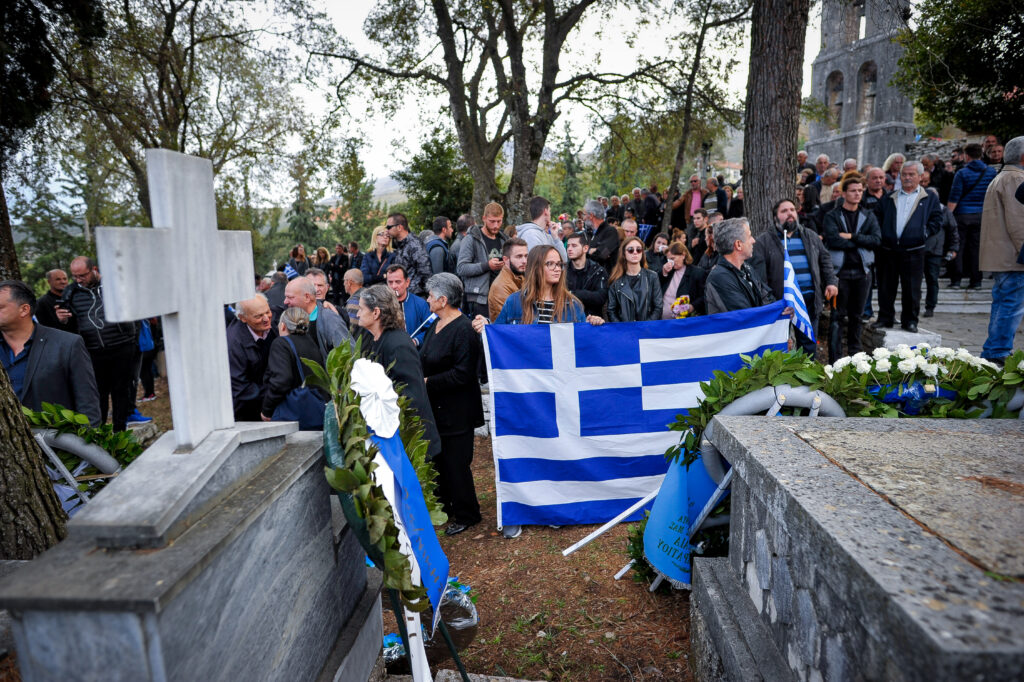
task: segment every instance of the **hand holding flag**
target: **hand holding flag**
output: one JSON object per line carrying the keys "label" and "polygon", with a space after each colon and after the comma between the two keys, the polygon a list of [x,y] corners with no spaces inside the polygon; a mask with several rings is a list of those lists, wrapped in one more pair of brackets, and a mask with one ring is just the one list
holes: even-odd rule
{"label": "hand holding flag", "polygon": [[802,294],[796,282],[795,270],[791,262],[788,250],[788,243],[784,234],[784,300],[787,305],[792,308],[794,313],[792,321],[796,328],[809,338],[812,342],[816,342],[813,326]]}

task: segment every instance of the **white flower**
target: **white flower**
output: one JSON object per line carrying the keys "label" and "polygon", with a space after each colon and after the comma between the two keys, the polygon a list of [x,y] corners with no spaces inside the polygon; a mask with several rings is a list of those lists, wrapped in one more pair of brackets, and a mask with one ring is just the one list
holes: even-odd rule
{"label": "white flower", "polygon": [[931,348],[930,344],[923,342],[918,344],[917,343],[916,349],[920,351],[926,351]]}
{"label": "white flower", "polygon": [[931,349],[929,355],[941,359],[949,359],[953,357],[954,351],[950,348],[942,346]]}
{"label": "white flower", "polygon": [[992,362],[986,359],[979,358],[977,362],[978,366],[984,366],[993,369],[1000,370],[999,366]]}
{"label": "white flower", "polygon": [[1024,360],[1022,360],[1018,365],[1017,370],[1020,371],[1024,371]]}
{"label": "white flower", "polygon": [[918,368],[922,368],[928,364],[929,364],[926,358],[919,355],[912,358],[917,367]]}
{"label": "white flower", "polygon": [[871,357],[864,352],[859,352],[851,357],[852,362],[856,363],[866,361]]}
{"label": "white flower", "polygon": [[916,354],[910,347],[904,344],[899,344],[896,349],[896,353],[900,358],[905,359],[913,358]]}
{"label": "white flower", "polygon": [[921,367],[924,374],[929,377],[936,377],[938,373],[939,366],[937,364],[927,363]]}
{"label": "white flower", "polygon": [[915,371],[917,366],[913,359],[908,358],[900,361],[897,365],[898,369],[905,374],[911,373]]}
{"label": "white flower", "polygon": [[885,358],[877,360],[875,367],[877,371],[883,372],[887,372],[891,370],[892,365],[888,358]]}
{"label": "white flower", "polygon": [[831,379],[834,375],[834,369],[832,365],[825,365],[823,369],[827,377]]}
{"label": "white flower", "polygon": [[890,351],[887,348],[881,347],[873,349],[872,356],[877,360],[888,359],[891,355]]}
{"label": "white flower", "polygon": [[837,360],[833,365],[834,371],[839,371],[851,363],[851,357],[844,357]]}
{"label": "white flower", "polygon": [[955,351],[954,356],[955,358],[961,360],[968,360],[973,357],[967,349],[963,348],[959,348]]}
{"label": "white flower", "polygon": [[861,374],[866,374],[870,372],[872,368],[871,364],[866,360],[861,360],[854,363],[854,366],[857,372]]}

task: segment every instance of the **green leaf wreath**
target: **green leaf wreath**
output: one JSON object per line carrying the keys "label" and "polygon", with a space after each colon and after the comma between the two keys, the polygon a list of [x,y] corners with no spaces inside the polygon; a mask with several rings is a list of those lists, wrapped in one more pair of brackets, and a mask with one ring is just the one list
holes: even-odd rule
{"label": "green leaf wreath", "polygon": [[[358,534],[365,533],[361,540],[370,558],[384,574],[384,586],[398,591],[405,606],[414,611],[423,611],[430,607],[425,588],[413,584],[410,560],[399,551],[398,530],[394,518],[394,511],[372,476],[378,465],[372,461],[379,450],[369,438],[368,427],[359,409],[360,397],[350,386],[352,367],[363,351],[361,338],[354,350],[344,343],[331,351],[327,358],[326,368],[303,358],[311,373],[305,383],[328,391],[333,401],[328,407],[324,426],[327,482],[337,491],[347,518]],[[448,521],[436,496],[436,471],[427,458],[428,442],[423,438],[424,428],[421,420],[409,406],[409,398],[403,394],[404,385],[396,384],[395,389],[399,396],[400,418],[399,435],[416,472],[432,522],[436,527]]]}

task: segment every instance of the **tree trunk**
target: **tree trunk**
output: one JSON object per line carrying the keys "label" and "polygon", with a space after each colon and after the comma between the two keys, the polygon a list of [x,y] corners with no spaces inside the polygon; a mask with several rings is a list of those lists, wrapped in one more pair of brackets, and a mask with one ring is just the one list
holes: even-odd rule
{"label": "tree trunk", "polygon": [[66,536],[67,516],[63,510],[44,467],[42,453],[21,410],[21,405],[14,393],[6,371],[0,368],[0,435],[0,456],[2,460],[0,467],[0,559],[30,559],[54,545]]}
{"label": "tree trunk", "polygon": [[804,46],[810,1],[806,0],[756,0],[753,6],[750,59],[745,114],[743,167],[744,210],[754,234],[773,228],[772,204],[781,198],[793,196],[794,166],[800,111]]}
{"label": "tree trunk", "polygon": [[3,183],[3,170],[0,166],[0,280],[21,279],[20,267],[13,239],[13,235]]}

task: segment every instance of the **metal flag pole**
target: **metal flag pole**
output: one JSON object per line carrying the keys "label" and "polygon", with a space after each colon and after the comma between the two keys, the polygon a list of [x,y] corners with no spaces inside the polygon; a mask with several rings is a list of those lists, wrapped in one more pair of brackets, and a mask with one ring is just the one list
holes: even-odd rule
{"label": "metal flag pole", "polygon": [[576,551],[617,525],[630,515],[641,508],[656,497],[660,489],[659,485],[659,489],[654,491],[590,534],[570,547],[562,551],[563,555],[566,556]]}

